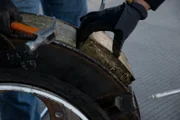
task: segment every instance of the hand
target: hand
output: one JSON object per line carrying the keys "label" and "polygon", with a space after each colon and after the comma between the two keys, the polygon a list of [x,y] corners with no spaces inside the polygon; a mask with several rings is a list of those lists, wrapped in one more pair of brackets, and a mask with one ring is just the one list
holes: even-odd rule
{"label": "hand", "polygon": [[20,22],[22,18],[21,17],[17,9],[13,3],[12,4],[11,0],[0,0],[0,32],[6,34],[10,34],[11,32],[10,23],[14,21],[16,21]]}
{"label": "hand", "polygon": [[91,34],[94,32],[101,31],[110,31],[114,32],[113,49],[113,54],[115,57],[119,57],[122,46],[125,40],[131,33],[135,28],[139,20],[142,20],[146,18],[147,16],[147,11],[141,4],[134,2],[130,4],[125,3],[116,7],[111,8],[107,9],[97,12],[92,12],[88,14],[81,18],[82,23],[81,24],[79,29],[77,32],[77,40],[76,44],[77,48],[80,48],[81,46],[86,40],[89,36]]}

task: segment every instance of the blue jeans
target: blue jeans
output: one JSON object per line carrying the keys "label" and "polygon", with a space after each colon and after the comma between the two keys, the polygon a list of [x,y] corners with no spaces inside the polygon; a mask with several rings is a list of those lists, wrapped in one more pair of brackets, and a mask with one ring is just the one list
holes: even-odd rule
{"label": "blue jeans", "polygon": [[[43,12],[44,15],[53,16],[57,17],[56,18],[77,26],[79,26],[80,23],[79,18],[87,13],[87,1],[85,0],[12,0],[14,3],[18,8],[20,12],[25,12],[39,14]],[[0,108],[1,112],[2,120],[40,120],[39,107],[39,99],[34,96],[26,93],[18,92],[9,92],[4,94],[0,95]]]}
{"label": "blue jeans", "polygon": [[56,18],[64,21],[74,25],[77,26],[81,25],[80,24],[80,17],[81,17],[87,13],[87,0],[12,0],[18,8],[20,12],[27,12],[32,13],[39,14],[43,13],[44,15],[51,16],[55,16]]}
{"label": "blue jeans", "polygon": [[39,102],[38,98],[34,96],[31,94],[20,92],[8,92],[6,93],[0,95],[1,100],[0,98],[1,105],[0,103],[1,112],[1,116],[2,120],[40,120]]}
{"label": "blue jeans", "polygon": [[80,19],[79,21],[80,17],[81,17],[87,13],[87,1],[85,0],[40,0],[42,1],[42,5],[44,9],[42,10],[44,10],[44,14],[50,16],[54,16],[59,19],[67,22],[68,23],[72,24],[76,26],[79,26],[80,24]]}
{"label": "blue jeans", "polygon": [[20,92],[7,92],[3,94],[0,94],[0,102],[1,116],[2,120],[40,120],[39,102],[38,98],[34,96],[31,94]]}

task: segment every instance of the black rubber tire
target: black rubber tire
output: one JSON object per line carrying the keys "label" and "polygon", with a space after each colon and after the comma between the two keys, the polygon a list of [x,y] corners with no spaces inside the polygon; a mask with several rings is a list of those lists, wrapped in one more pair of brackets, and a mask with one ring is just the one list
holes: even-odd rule
{"label": "black rubber tire", "polygon": [[32,72],[26,71],[19,69],[0,69],[0,83],[15,83],[29,85],[37,87],[42,89],[47,90],[58,95],[62,97],[70,103],[77,108],[90,120],[110,120],[100,107],[95,103],[86,95],[84,94],[74,87],[55,78],[56,77],[48,76],[43,74]]}
{"label": "black rubber tire", "polygon": [[[50,90],[52,86],[59,86],[58,82],[53,82],[56,81],[60,81],[70,85],[77,89],[82,93],[88,96],[93,102],[97,103],[100,107],[108,116],[112,120],[139,120],[138,110],[135,110],[135,115],[133,111],[133,113],[129,115],[122,115],[121,112],[114,103],[116,97],[120,96],[125,93],[129,92],[128,87],[124,85],[110,72],[102,66],[92,59],[73,48],[64,44],[60,43],[61,44],[56,44],[39,47],[38,51],[39,55],[37,61],[38,67],[32,72],[27,72],[21,68],[17,69],[0,69],[0,78],[0,82],[4,82],[1,77],[7,74],[13,75],[26,78],[23,74],[27,75],[28,80],[25,79],[20,81],[25,84],[33,84],[36,79],[36,75],[34,79],[31,74],[41,75],[45,75],[53,77],[56,80],[52,81],[45,79],[48,81],[44,87],[45,89]],[[16,47],[18,51],[22,51],[24,46],[25,41],[19,40],[13,41],[13,43]],[[43,87],[40,82],[33,85]],[[8,82],[12,82],[14,78],[10,77],[12,78]],[[76,105],[82,107],[80,103]],[[53,91],[57,93],[57,90]],[[95,120],[98,118],[93,118]],[[81,108],[84,109],[86,108]]]}

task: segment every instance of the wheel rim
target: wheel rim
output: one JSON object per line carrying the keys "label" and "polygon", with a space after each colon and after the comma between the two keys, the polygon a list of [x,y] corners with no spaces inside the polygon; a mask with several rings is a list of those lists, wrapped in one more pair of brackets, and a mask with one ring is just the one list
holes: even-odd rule
{"label": "wheel rim", "polygon": [[47,99],[51,99],[50,100],[62,105],[67,109],[71,111],[81,119],[84,120],[88,120],[88,118],[77,108],[63,98],[62,97],[51,92],[40,88],[28,85],[21,84],[11,83],[12,84],[8,83],[1,83],[0,86],[0,91],[6,92],[9,91],[13,91],[22,92],[29,93],[34,95],[43,97]]}

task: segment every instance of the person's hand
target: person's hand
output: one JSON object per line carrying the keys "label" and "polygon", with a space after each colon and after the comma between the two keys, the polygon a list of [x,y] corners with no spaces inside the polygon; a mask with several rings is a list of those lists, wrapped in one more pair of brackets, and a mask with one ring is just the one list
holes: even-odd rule
{"label": "person's hand", "polygon": [[125,39],[129,36],[136,26],[139,20],[142,20],[146,18],[147,16],[147,10],[141,4],[134,2],[130,3],[125,3],[116,7],[111,8],[96,12],[92,12],[86,15],[81,18],[82,23],[81,23],[80,27],[77,32],[77,36],[76,47],[78,48],[82,47],[81,46],[86,40],[89,36],[91,34],[94,32],[101,31],[110,31],[114,32],[113,49],[113,54],[115,57],[119,57],[121,49]]}
{"label": "person's hand", "polygon": [[16,21],[20,22],[22,18],[19,13],[17,9],[13,3],[12,4],[11,0],[0,0],[0,33],[9,34],[11,33],[10,23],[14,21]]}

